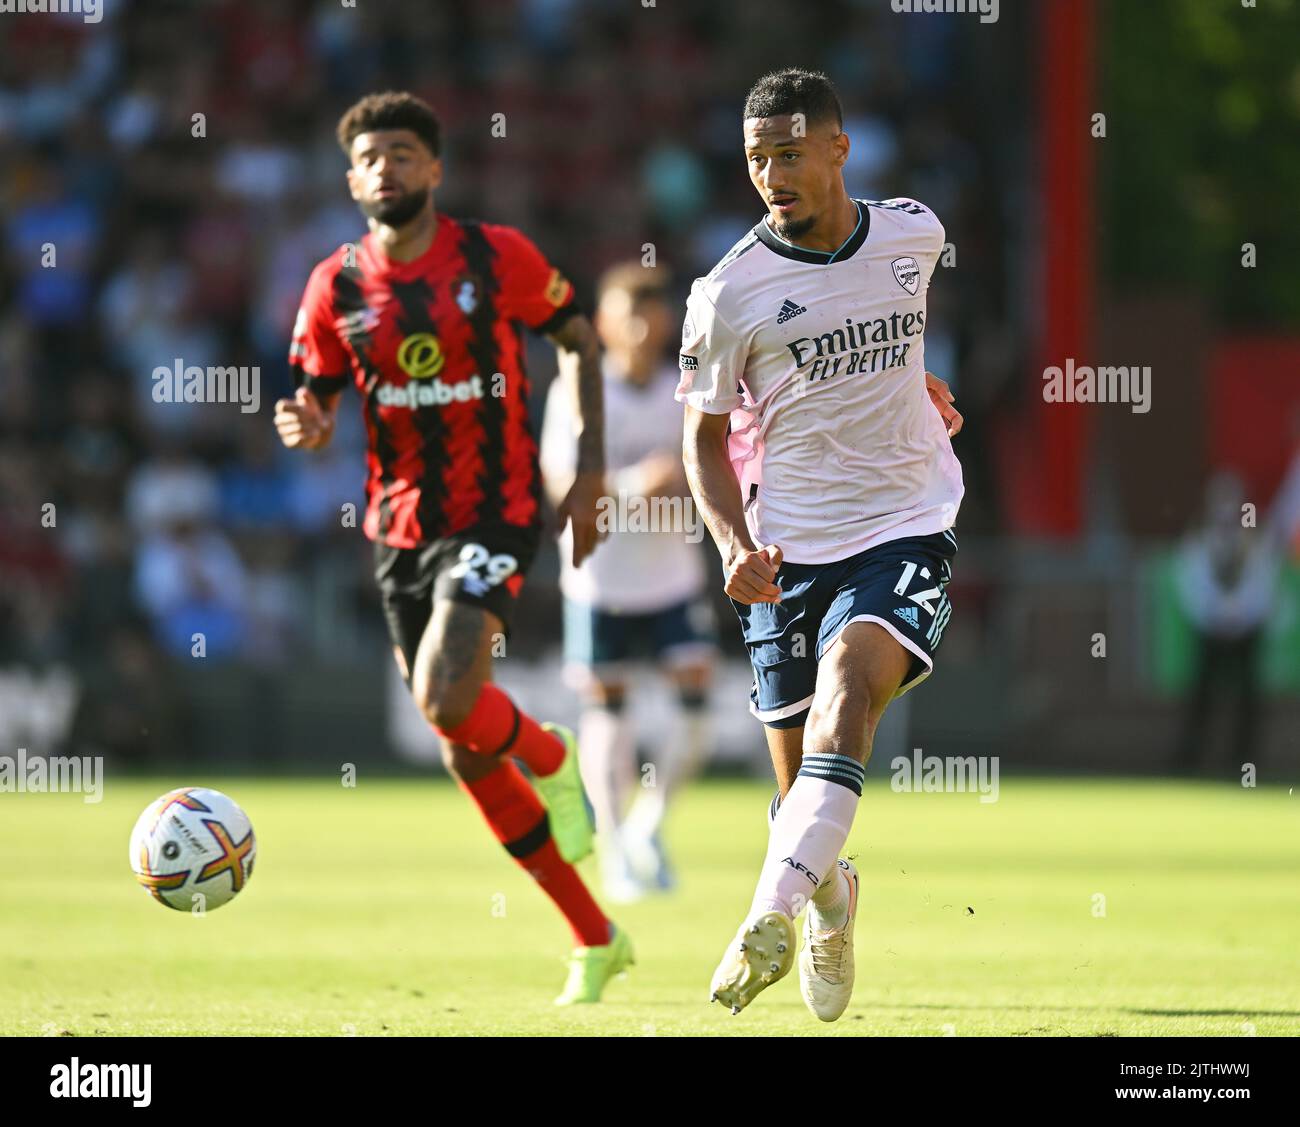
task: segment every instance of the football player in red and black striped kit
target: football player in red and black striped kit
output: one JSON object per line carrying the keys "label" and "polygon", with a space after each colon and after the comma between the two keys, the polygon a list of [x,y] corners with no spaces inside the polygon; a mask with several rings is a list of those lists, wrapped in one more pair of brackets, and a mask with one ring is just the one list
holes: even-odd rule
{"label": "football player in red and black striped kit", "polygon": [[[369,233],[316,265],[306,288],[289,353],[298,391],[276,404],[276,428],[287,447],[321,448],[331,439],[343,387],[350,379],[360,396],[368,435],[366,535],[374,542],[376,576],[398,664],[416,703],[440,737],[445,763],[507,850],[553,900],[572,927],[576,948],[559,1004],[598,1001],[605,984],[633,959],[629,939],[605,917],[572,865],[591,850],[592,833],[580,781],[576,742],[569,730],[528,717],[490,678],[494,645],[509,629],[513,606],[540,540],[542,514],[537,449],[528,418],[522,327],[544,334],[556,345],[561,376],[575,387],[581,421],[576,481],[559,508],[559,519],[572,525],[575,566],[597,545],[597,503],[604,490],[602,388],[595,331],[575,304],[572,286],[522,233],[513,228],[438,214],[432,197],[442,178],[439,122],[429,105],[407,93],[367,95],[343,115],[337,137],[349,159],[348,188],[368,221]],[[532,771],[531,786],[514,760]]]}

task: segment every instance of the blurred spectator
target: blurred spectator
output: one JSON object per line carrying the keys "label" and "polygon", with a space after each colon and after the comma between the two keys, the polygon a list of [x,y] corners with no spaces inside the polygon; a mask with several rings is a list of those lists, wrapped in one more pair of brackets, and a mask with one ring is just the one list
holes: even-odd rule
{"label": "blurred spectator", "polygon": [[238,422],[239,434],[235,455],[220,472],[219,481],[221,523],[232,530],[262,529],[289,526],[292,522],[292,474],[283,454],[284,450],[272,429],[259,416],[241,415]]}
{"label": "blurred spectator", "polygon": [[45,159],[35,167],[27,200],[19,205],[8,220],[6,234],[18,279],[17,308],[29,324],[47,334],[46,343],[52,348],[60,343],[55,333],[78,326],[91,302],[92,282],[91,270],[97,241],[102,233],[99,218],[87,203],[68,194],[62,167],[52,159]]}
{"label": "blurred spectator", "polygon": [[236,656],[247,629],[246,571],[230,541],[216,525],[219,508],[217,483],[210,473],[172,454],[138,471],[127,495],[127,512],[140,539],[133,586],[138,604],[148,613],[159,644],[175,656],[195,655],[196,635],[202,635],[202,649],[207,659]]}
{"label": "blurred spectator", "polygon": [[109,277],[101,292],[98,311],[110,358],[122,369],[135,372],[147,367],[166,351],[167,345],[160,339],[161,327],[180,316],[186,305],[192,273],[190,268],[169,253],[169,239],[162,230],[144,230],[131,240],[126,262]]}
{"label": "blurred spectator", "polygon": [[0,447],[0,662],[46,663],[63,657],[70,648],[66,622],[61,615],[72,578],[64,537],[60,535],[53,481],[42,472],[42,461],[35,446],[10,441]]}
{"label": "blurred spectator", "polygon": [[1275,605],[1279,560],[1271,540],[1262,530],[1243,525],[1244,488],[1238,476],[1222,471],[1209,482],[1204,526],[1189,536],[1178,563],[1178,589],[1185,612],[1197,634],[1196,674],[1185,707],[1179,765],[1188,772],[1207,765],[1208,730],[1221,702],[1230,723],[1230,764],[1257,762],[1263,703],[1260,687],[1259,655],[1261,638]]}

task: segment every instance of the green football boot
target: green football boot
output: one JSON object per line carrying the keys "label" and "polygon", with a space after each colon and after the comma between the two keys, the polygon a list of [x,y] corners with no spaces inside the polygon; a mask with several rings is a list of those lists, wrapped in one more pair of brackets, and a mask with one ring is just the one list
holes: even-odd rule
{"label": "green football boot", "polygon": [[557,771],[547,776],[534,775],[533,783],[548,811],[550,830],[562,859],[573,864],[592,853],[594,830],[588,811],[580,772],[577,742],[573,732],[562,725],[546,722],[541,727],[557,736],[565,746],[565,758]]}
{"label": "green football boot", "polygon": [[634,954],[629,936],[611,923],[610,927],[611,935],[610,942],[604,946],[580,947],[574,950],[570,959],[568,978],[561,993],[554,1001],[557,1006],[600,1002],[604,987],[613,977],[623,972],[634,963]]}

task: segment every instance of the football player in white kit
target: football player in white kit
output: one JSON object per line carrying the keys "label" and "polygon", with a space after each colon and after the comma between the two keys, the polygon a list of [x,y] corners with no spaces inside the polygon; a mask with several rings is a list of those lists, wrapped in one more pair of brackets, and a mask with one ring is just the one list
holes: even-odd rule
{"label": "football player in white kit", "polygon": [[930,209],[908,198],[874,202],[850,198],[842,176],[849,149],[838,98],[826,75],[791,68],[762,77],[745,100],[743,131],[750,178],[768,213],[691,291],[683,333],[677,399],[686,404],[683,456],[691,489],[723,559],[726,592],[738,614],[755,674],[750,710],[764,725],[780,791],[772,809],[768,850],[749,912],[713,976],[712,997],[737,1012],[790,970],[795,958],[794,918],[807,907],[798,973],[804,1001],[817,1018],[833,1022],[849,1003],[854,977],[852,936],[858,896],[858,871],[840,856],[851,828],[876,727],[888,703],[927,677],[951,611],[946,592],[964,483],[949,439],[961,426],[945,384],[925,373],[923,350],[927,288],[944,244],[945,230]]}
{"label": "football player in white kit", "polygon": [[[604,347],[606,458],[612,490],[597,525],[607,535],[600,550],[575,569],[566,543],[561,545],[566,677],[583,696],[579,740],[581,772],[596,815],[597,846],[606,894],[614,902],[631,902],[651,891],[667,891],[675,883],[659,833],[670,798],[705,760],[713,740],[707,698],[715,649],[712,611],[704,596],[707,581],[702,524],[690,501],[681,458],[683,412],[671,396],[678,377],[670,350],[676,331],[666,269],[630,262],[611,267],[598,282],[595,325]],[[635,734],[626,702],[633,658],[649,658],[673,683],[678,723],[656,726],[653,772],[638,775]],[[570,387],[557,379],[549,390],[539,456],[549,493],[561,500],[574,477],[574,410]]]}

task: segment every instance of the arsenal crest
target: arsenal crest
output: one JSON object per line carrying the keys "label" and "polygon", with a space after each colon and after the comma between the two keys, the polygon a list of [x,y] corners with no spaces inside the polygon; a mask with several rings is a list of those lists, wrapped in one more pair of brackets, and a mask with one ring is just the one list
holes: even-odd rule
{"label": "arsenal crest", "polygon": [[896,258],[892,263],[893,273],[899,285],[911,295],[916,295],[919,286],[920,268],[915,258],[910,256]]}

